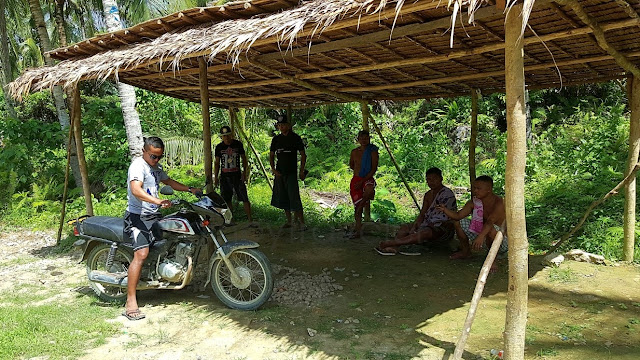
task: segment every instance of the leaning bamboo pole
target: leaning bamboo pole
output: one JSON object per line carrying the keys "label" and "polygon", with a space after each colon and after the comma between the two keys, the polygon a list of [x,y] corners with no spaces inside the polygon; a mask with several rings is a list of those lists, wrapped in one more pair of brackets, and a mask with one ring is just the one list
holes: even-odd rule
{"label": "leaning bamboo pole", "polygon": [[384,137],[374,118],[369,114],[369,122],[373,125],[374,129],[380,138],[400,176],[402,181],[413,200],[416,206],[419,211],[421,210],[419,203],[415,195],[411,189],[400,167],[395,158]]}
{"label": "leaning bamboo pole", "polygon": [[369,125],[370,111],[367,103],[365,102],[360,102],[361,109],[362,115],[362,129],[366,131],[369,131]]}
{"label": "leaning bamboo pole", "polygon": [[523,42],[521,35],[522,25],[522,5],[515,5],[507,12],[505,22],[505,69],[507,124],[507,160],[505,178],[505,194],[506,220],[509,234],[508,238],[509,254],[509,280],[507,298],[507,306],[504,336],[505,344],[505,359],[510,360],[524,359],[525,334],[527,318],[528,277],[528,243],[526,231],[524,192],[524,186],[526,158],[526,111]]}
{"label": "leaning bamboo pole", "polygon": [[201,56],[198,60],[200,73],[199,75],[200,91],[203,125],[203,135],[204,157],[204,166],[206,182],[205,188],[207,193],[213,192],[213,178],[212,163],[213,159],[212,154],[211,136],[210,117],[209,94],[208,86],[207,65],[204,59]]}
{"label": "leaning bamboo pole", "polygon": [[80,92],[77,84],[71,89],[72,97],[72,113],[73,121],[72,119],[77,154],[82,180],[83,194],[84,194],[86,210],[88,215],[93,216],[92,200],[88,176],[87,166],[84,151],[84,147],[82,139],[81,120],[81,105]]}
{"label": "leaning bamboo pole", "polygon": [[568,239],[580,229],[594,208],[603,203],[609,198],[619,193],[619,190],[627,185],[633,179],[635,179],[635,175],[640,169],[640,163],[636,163],[629,174],[612,189],[607,193],[596,201],[592,202],[583,215],[579,222],[568,232],[564,235],[556,242],[552,243],[552,247],[548,250],[546,254],[548,254],[554,251],[564,244]]}
{"label": "leaning bamboo pole", "polygon": [[[252,151],[271,190],[273,190],[273,186],[270,179],[265,167],[261,159],[259,154],[256,150],[246,133],[243,127],[238,124],[237,129],[239,133],[249,146]],[[237,115],[234,108],[229,108],[230,118],[232,122],[238,123]]]}
{"label": "leaning bamboo pole", "polygon": [[[628,99],[631,111],[630,118],[629,143],[629,150],[627,164],[626,175],[630,175],[638,161],[640,150],[640,77],[634,75],[633,78],[628,80],[632,82],[629,99]],[[626,261],[633,261],[634,257],[634,250],[636,234],[636,180],[634,176],[625,187],[624,228],[624,236],[623,259]]]}
{"label": "leaning bamboo pole", "polygon": [[478,126],[477,122],[478,116],[478,89],[472,89],[471,94],[472,103],[471,114],[470,132],[469,149],[469,165],[469,172],[470,184],[472,184],[476,177],[476,149]]}
{"label": "leaning bamboo pole", "polygon": [[74,132],[74,118],[73,115],[70,119],[70,123],[68,131],[67,154],[67,158],[65,170],[65,177],[63,191],[63,196],[61,206],[62,206],[59,226],[57,236],[56,245],[60,244],[62,234],[62,230],[66,213],[66,204],[68,193],[68,188],[69,174],[71,162],[71,146],[74,141],[73,130]]}
{"label": "leaning bamboo pole", "polygon": [[476,285],[461,335],[456,345],[453,356],[453,360],[457,360],[461,359],[464,352],[465,345],[470,333],[472,324],[475,318],[477,308],[483,292],[490,269],[496,257],[498,251],[503,240],[503,232],[499,231],[494,238],[492,245],[488,253],[480,272]]}

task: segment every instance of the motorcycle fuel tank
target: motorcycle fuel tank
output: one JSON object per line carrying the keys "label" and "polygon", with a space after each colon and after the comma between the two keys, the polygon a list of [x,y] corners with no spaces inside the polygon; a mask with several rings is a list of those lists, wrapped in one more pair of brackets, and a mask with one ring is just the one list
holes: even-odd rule
{"label": "motorcycle fuel tank", "polygon": [[183,234],[194,235],[195,231],[186,219],[180,218],[167,217],[162,219],[158,222],[160,227],[165,231]]}

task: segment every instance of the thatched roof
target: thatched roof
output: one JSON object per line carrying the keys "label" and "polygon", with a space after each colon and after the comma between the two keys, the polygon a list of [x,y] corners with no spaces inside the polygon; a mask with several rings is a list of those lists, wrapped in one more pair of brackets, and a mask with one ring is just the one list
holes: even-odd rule
{"label": "thatched roof", "polygon": [[[172,29],[154,38],[98,52],[83,42],[73,47],[78,55],[84,50],[89,54],[69,56],[69,51],[51,52],[52,57],[65,59],[53,67],[29,70],[9,86],[14,97],[56,85],[71,86],[80,80],[116,78],[123,82],[185,100],[200,101],[197,57],[207,59],[210,100],[214,105],[240,107],[263,106],[271,107],[302,106],[346,100],[405,99],[456,96],[469,93],[471,88],[477,88],[486,93],[504,90],[504,10],[496,6],[494,1],[470,1],[452,0],[449,8],[444,0],[312,0],[275,12],[268,11],[246,18],[206,22]],[[640,1],[566,0],[524,1],[530,12],[528,27],[524,33],[526,82],[532,89],[601,81],[624,77],[627,69],[640,67]],[[455,18],[455,29],[451,35],[451,20]],[[259,8],[265,0],[252,2]],[[470,26],[468,13],[475,15]]]}

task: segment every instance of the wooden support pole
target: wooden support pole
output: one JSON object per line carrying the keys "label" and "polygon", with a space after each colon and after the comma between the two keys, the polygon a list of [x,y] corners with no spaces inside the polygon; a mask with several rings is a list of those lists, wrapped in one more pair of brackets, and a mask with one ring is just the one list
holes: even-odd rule
{"label": "wooden support pole", "polygon": [[395,158],[379,128],[375,120],[372,116],[369,116],[369,122],[373,125],[374,129],[380,138],[400,176],[402,181],[413,200],[418,210],[422,210],[418,201],[405,178],[402,171]]}
{"label": "wooden support pole", "polygon": [[286,110],[286,117],[290,125],[292,126],[294,125],[294,121],[292,115],[292,107],[291,105],[287,105]]}
{"label": "wooden support pole", "polygon": [[[632,82],[629,99],[629,106],[631,110],[630,119],[629,142],[629,150],[627,164],[626,175],[631,174],[635,165],[638,161],[640,150],[640,77],[634,76],[633,79],[627,80]],[[623,260],[628,261],[633,261],[634,257],[636,218],[636,180],[634,176],[625,187],[624,230]]]}
{"label": "wooden support pole", "polygon": [[453,360],[457,360],[461,359],[464,352],[464,348],[468,337],[470,333],[472,324],[475,318],[477,308],[483,292],[490,269],[494,261],[503,239],[503,232],[499,231],[496,235],[494,240],[485,260],[480,272],[473,295],[465,322],[463,328],[461,336],[456,345],[453,356]]}
{"label": "wooden support pole", "polygon": [[210,117],[209,94],[208,86],[207,65],[205,61],[201,56],[198,59],[200,73],[199,76],[200,91],[203,125],[203,136],[204,158],[204,167],[206,182],[206,186],[205,188],[207,193],[213,192],[213,173],[212,168],[213,162],[212,151],[211,134]]}
{"label": "wooden support pole", "polygon": [[[243,126],[238,125],[237,128],[239,133],[249,146],[252,151],[271,190],[273,190],[273,186],[259,154],[256,150],[246,133]],[[230,107],[229,109],[230,117],[231,121],[238,123],[237,115],[235,109]]]}
{"label": "wooden support pole", "polygon": [[360,102],[361,109],[362,115],[362,129],[368,131],[369,131],[369,118],[371,117],[370,112],[368,105],[368,103],[364,102]]}
{"label": "wooden support pole", "polygon": [[92,198],[88,178],[88,174],[86,161],[84,153],[84,148],[82,139],[81,120],[81,105],[80,92],[77,83],[72,89],[72,118],[71,122],[73,125],[76,148],[82,181],[83,192],[85,199],[86,210],[88,215],[93,216]]}
{"label": "wooden support pole", "polygon": [[470,184],[472,184],[476,177],[476,161],[475,161],[478,126],[477,122],[478,112],[478,89],[472,89],[471,94],[472,103],[471,114],[470,134],[469,149],[469,170]]}
{"label": "wooden support pole", "polygon": [[507,299],[506,319],[504,335],[506,360],[518,360],[524,358],[525,337],[527,316],[528,282],[528,243],[526,231],[525,206],[524,196],[526,153],[526,111],[523,44],[522,33],[522,5],[515,5],[507,13],[505,21],[505,70],[507,125],[507,160],[505,178],[505,196],[506,220],[508,231],[509,261],[509,277]]}

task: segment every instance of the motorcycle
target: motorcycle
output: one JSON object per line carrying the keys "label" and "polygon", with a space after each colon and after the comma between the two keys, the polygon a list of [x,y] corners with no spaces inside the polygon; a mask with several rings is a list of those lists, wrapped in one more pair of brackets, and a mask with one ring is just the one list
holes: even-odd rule
{"label": "motorcycle", "polygon": [[[208,252],[208,275],[205,287],[210,283],[217,298],[231,309],[253,310],[261,306],[270,298],[273,288],[273,280],[270,262],[264,254],[258,250],[259,244],[249,240],[229,241],[221,229],[230,223],[233,216],[221,196],[214,192],[207,194],[197,194],[198,201],[192,203],[182,200],[171,200],[173,206],[179,206],[180,210],[161,218],[158,223],[162,231],[162,239],[156,239],[149,248],[149,254],[143,265],[137,290],[157,289],[180,290],[191,283],[200,254],[203,250]],[[133,249],[124,237],[124,218],[99,216],[84,216],[68,222],[74,226],[74,235],[80,238],[74,245],[84,248],[81,262],[86,260],[86,270],[90,286],[101,299],[111,302],[122,302],[126,300],[127,275],[128,267],[133,259]],[[165,185],[160,191],[163,195],[173,195],[173,189]]]}

